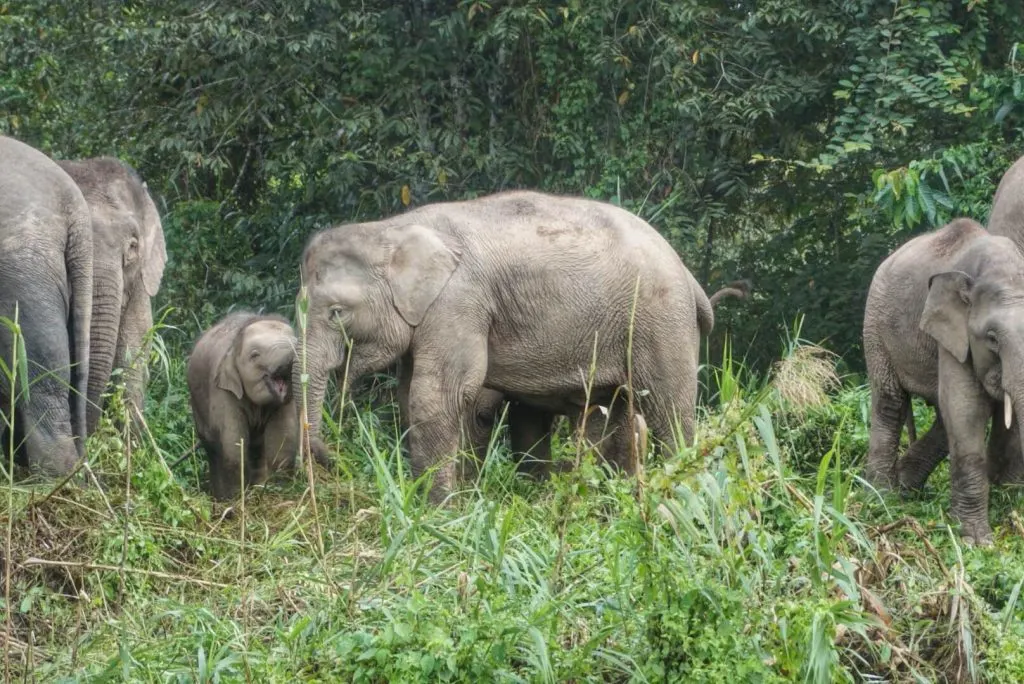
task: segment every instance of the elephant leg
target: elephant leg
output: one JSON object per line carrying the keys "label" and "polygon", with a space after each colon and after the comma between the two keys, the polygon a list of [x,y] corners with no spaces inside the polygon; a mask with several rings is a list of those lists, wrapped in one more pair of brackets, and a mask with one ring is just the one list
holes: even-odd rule
{"label": "elephant leg", "polygon": [[551,465],[551,441],[554,415],[545,410],[515,401],[510,403],[509,418],[510,445],[513,457],[517,459],[517,470],[532,477],[543,478],[549,474]]}
{"label": "elephant leg", "polygon": [[988,518],[989,483],[986,453],[985,429],[992,415],[992,402],[974,376],[969,365],[961,364],[944,349],[939,349],[939,404],[946,426],[949,441],[951,484],[951,515],[961,523],[961,534],[969,544],[990,545],[993,537]]}
{"label": "elephant leg", "polygon": [[1024,477],[1024,464],[1021,459],[1020,442],[1018,431],[1019,426],[1012,425],[1008,430],[1001,418],[1003,414],[1001,401],[995,414],[1001,419],[993,420],[988,443],[988,468],[989,480],[991,484],[1002,484],[1020,482]]}
{"label": "elephant leg", "polygon": [[651,435],[662,443],[662,451],[669,457],[676,457],[682,448],[693,445],[695,438],[695,408],[697,389],[696,367],[681,378],[675,388],[659,382],[643,383],[638,386],[651,389],[650,394],[639,401],[635,407],[635,411],[642,413]]}
{"label": "elephant leg", "polygon": [[457,349],[446,349],[439,354],[433,349],[415,357],[408,399],[409,447],[413,476],[418,478],[431,469],[436,468],[428,500],[435,504],[441,503],[452,491],[457,479],[457,466],[456,461],[461,434],[467,412],[475,405],[486,373],[486,337],[481,336],[477,345],[467,341]]}
{"label": "elephant leg", "polygon": [[882,490],[895,488],[898,483],[898,474],[897,470],[899,443],[907,413],[910,408],[910,396],[896,384],[895,374],[887,373],[884,381],[876,376],[871,378],[871,418],[869,446],[866,468],[866,480],[875,487]]}
{"label": "elephant leg", "polygon": [[257,464],[252,473],[252,478],[246,480],[254,484],[258,484],[264,481],[275,472],[293,468],[298,451],[298,428],[295,409],[293,402],[288,402],[277,409],[267,422],[263,432]]}
{"label": "elephant leg", "polygon": [[898,474],[901,487],[908,490],[917,490],[922,488],[930,475],[938,465],[948,454],[947,436],[940,411],[936,410],[935,422],[922,437],[911,444],[906,453],[898,462]]}
{"label": "elephant leg", "polygon": [[631,435],[628,418],[628,407],[624,398],[620,395],[606,408],[607,413],[599,409],[591,412],[587,419],[585,434],[588,447],[593,447],[605,462],[629,475],[635,474],[635,465],[631,448]]}
{"label": "elephant leg", "polygon": [[[211,493],[216,500],[228,500],[240,493],[243,464],[247,470],[256,459],[248,457],[253,444],[248,430],[240,416],[233,416],[226,424],[221,426],[214,438],[201,440],[208,458]],[[250,473],[245,473],[247,482],[250,478]]]}
{"label": "elephant leg", "polygon": [[476,478],[479,474],[479,466],[487,455],[495,427],[501,416],[502,409],[505,404],[504,394],[487,388],[481,388],[473,405],[466,413],[463,428],[463,447],[467,453],[459,462],[461,478]]}

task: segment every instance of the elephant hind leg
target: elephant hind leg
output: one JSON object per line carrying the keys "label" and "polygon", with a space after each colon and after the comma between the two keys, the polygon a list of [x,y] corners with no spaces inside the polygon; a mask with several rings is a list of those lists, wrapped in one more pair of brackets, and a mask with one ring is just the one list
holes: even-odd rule
{"label": "elephant hind leg", "polygon": [[866,469],[866,479],[875,487],[881,489],[891,489],[896,487],[898,483],[897,469],[899,442],[910,405],[910,398],[907,392],[898,386],[894,373],[887,373],[885,378],[871,377],[871,418],[869,448]]}
{"label": "elephant hind leg", "polygon": [[545,410],[514,401],[510,403],[508,419],[510,438],[510,446],[513,456],[517,461],[517,471],[539,479],[549,475],[551,464],[551,443],[554,415]]}
{"label": "elephant hind leg", "polygon": [[[626,398],[620,394],[609,406],[601,406],[608,411],[594,410],[588,415],[585,430],[585,438],[588,445],[594,448],[604,461],[629,475],[635,474],[637,462],[633,455],[628,405]],[[642,454],[636,458],[642,458]]]}
{"label": "elephant hind leg", "polygon": [[898,462],[898,473],[900,486],[905,489],[912,490],[917,490],[923,487],[929,476],[938,465],[948,454],[948,440],[940,411],[936,410],[936,416],[933,424],[921,438],[911,444],[906,453]]}

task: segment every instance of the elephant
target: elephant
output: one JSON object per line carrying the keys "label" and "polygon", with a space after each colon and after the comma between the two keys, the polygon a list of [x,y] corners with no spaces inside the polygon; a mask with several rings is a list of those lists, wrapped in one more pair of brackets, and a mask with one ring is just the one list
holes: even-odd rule
{"label": "elephant", "polygon": [[[545,477],[551,464],[551,439],[557,414],[505,397],[502,393],[483,387],[472,410],[467,416],[466,435],[470,451],[477,457],[484,455],[491,440],[493,429],[507,405],[506,421],[511,452],[518,460],[517,467],[519,471],[534,477]],[[621,463],[631,456],[627,451],[632,445],[617,438],[614,431],[607,431],[605,421],[599,418],[589,418],[584,428],[585,439],[612,463]],[[752,290],[748,280],[736,280],[715,292],[708,299],[713,310],[724,297],[747,298]],[[399,391],[400,405],[408,396],[408,388],[411,381],[411,360],[407,360],[407,364],[399,374]],[[580,428],[581,412],[576,412],[569,417],[576,430]],[[403,414],[408,411],[407,406],[400,406]]]}
{"label": "elephant", "polygon": [[[6,447],[13,436],[17,461],[41,476],[61,476],[70,473],[85,453],[87,385],[90,371],[90,336],[92,327],[93,275],[93,240],[88,206],[79,187],[51,158],[26,143],[0,135],[0,316],[13,320],[16,308],[23,345],[15,345],[12,329],[0,322],[0,357],[9,371],[22,365],[12,362],[17,347],[24,349],[28,372],[12,388],[7,371],[0,373],[0,437],[10,428],[14,432],[1,440]],[[28,395],[20,390],[27,379]]]}
{"label": "elephant", "polygon": [[[281,316],[270,314],[261,315],[248,311],[237,311],[222,318],[199,337],[189,356],[186,369],[191,411],[200,443],[206,452],[210,469],[210,488],[215,499],[228,500],[239,493],[243,474],[246,486],[264,482],[271,473],[291,466],[298,451],[298,425],[291,380],[293,364],[296,358],[296,339],[292,326]],[[244,441],[245,459],[240,458]]]}
{"label": "elephant", "polygon": [[138,424],[142,414],[147,376],[147,355],[146,336],[153,323],[151,300],[158,292],[167,258],[163,229],[159,214],[145,184],[131,166],[115,158],[99,157],[81,160],[58,160],[57,164],[77,183],[89,207],[93,236],[93,290],[90,375],[88,384],[87,435],[95,431],[102,409],[102,395],[115,368],[125,371],[125,396],[130,406],[133,423]]}
{"label": "elephant", "polygon": [[[864,349],[871,394],[871,423],[866,478],[876,488],[919,488],[948,448],[951,468],[951,511],[968,543],[987,545],[993,541],[988,515],[989,483],[1004,466],[1005,453],[1019,452],[1020,446],[1007,447],[1013,424],[1020,424],[1024,395],[1024,310],[1018,302],[1024,301],[1024,257],[1007,237],[992,235],[973,219],[957,218],[938,230],[913,238],[894,251],[875,271],[868,294],[863,325]],[[931,428],[897,460],[900,433],[907,418],[911,394],[936,407],[936,418]],[[991,437],[986,447],[986,426],[993,416]]]}
{"label": "elephant", "polygon": [[[596,200],[522,190],[497,193],[470,200],[432,203],[380,221],[342,224],[319,232],[307,239],[300,262],[301,286],[297,298],[309,379],[308,416],[300,416],[300,423],[312,436],[318,435],[325,388],[329,372],[348,362],[350,379],[382,369],[406,355],[413,361],[406,402],[410,460],[415,477],[437,466],[428,500],[443,503],[455,482],[455,456],[468,409],[474,406],[482,388],[493,390],[535,409],[572,416],[588,403],[606,405],[621,387],[629,387],[652,435],[672,451],[693,443],[700,337],[712,331],[714,316],[709,299],[673,248],[652,226],[624,209]],[[631,419],[622,408],[612,408],[608,419],[625,428]],[[302,375],[295,369],[293,383]]]}
{"label": "elephant", "polygon": [[1019,157],[1010,167],[1001,178],[993,198],[993,203],[986,226],[991,235],[1003,236],[1012,240],[1020,249],[1024,250],[1024,157]]}

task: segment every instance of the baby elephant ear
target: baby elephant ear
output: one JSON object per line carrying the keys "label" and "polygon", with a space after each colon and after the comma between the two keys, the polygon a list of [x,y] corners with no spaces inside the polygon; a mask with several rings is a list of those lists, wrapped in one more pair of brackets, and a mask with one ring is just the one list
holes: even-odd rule
{"label": "baby elephant ear", "polygon": [[928,284],[928,294],[919,325],[920,329],[932,337],[961,363],[966,361],[969,349],[968,322],[972,288],[975,280],[969,275],[961,271],[951,271],[931,275]]}
{"label": "baby elephant ear", "polygon": [[219,388],[230,392],[240,401],[243,397],[243,390],[242,381],[235,362],[236,344],[232,344],[225,353],[217,367],[216,378],[216,383]]}
{"label": "baby elephant ear", "polygon": [[449,280],[459,263],[461,255],[446,244],[438,233],[422,225],[413,225],[399,231],[396,244],[389,263],[388,274],[394,305],[401,316],[411,326],[417,326],[423,321],[427,311]]}

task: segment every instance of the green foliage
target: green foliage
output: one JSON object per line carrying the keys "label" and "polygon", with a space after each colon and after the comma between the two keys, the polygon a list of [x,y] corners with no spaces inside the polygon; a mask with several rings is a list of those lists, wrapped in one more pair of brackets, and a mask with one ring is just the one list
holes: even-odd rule
{"label": "green foliage", "polygon": [[[710,413],[698,423],[702,448],[648,463],[640,480],[612,477],[586,452],[579,468],[538,484],[517,475],[500,440],[489,450],[480,475],[449,508],[425,505],[423,483],[410,480],[390,422],[355,404],[335,426],[344,478],[323,472],[284,474],[229,506],[212,502],[201,489],[204,461],[170,467],[186,398],[165,392],[159,375],[149,422],[154,434],[131,448],[108,418],[123,410],[119,391],[89,446],[89,470],[103,486],[6,484],[10,503],[0,519],[12,532],[9,596],[14,639],[7,642],[15,679],[30,656],[37,679],[68,681],[243,681],[247,676],[270,681],[723,681],[936,681],[972,667],[982,682],[1020,679],[1022,543],[1012,530],[1019,491],[993,489],[994,549],[963,549],[942,518],[949,505],[947,471],[936,471],[929,495],[914,502],[880,498],[855,480],[860,468],[849,457],[862,448],[846,417],[861,406],[865,388],[852,385],[804,415],[844,416],[816,468],[808,468],[803,451],[813,424],[825,435],[828,423],[810,417],[804,425],[784,396],[735,380],[724,411]],[[171,359],[168,387],[182,384],[183,363]],[[575,444],[560,441],[562,456],[574,456]]]}
{"label": "green foliage", "polygon": [[617,0],[542,2],[350,3],[312,0],[285,5],[264,2],[73,4],[28,2],[0,4],[0,38],[8,47],[0,57],[0,128],[58,156],[116,154],[138,167],[162,200],[171,256],[160,302],[173,304],[190,335],[233,305],[291,312],[297,283],[296,259],[308,235],[335,222],[380,218],[429,201],[470,197],[517,186],[608,198],[654,222],[709,290],[734,277],[751,277],[757,290],[752,302],[722,306],[711,358],[721,358],[722,330],[733,334],[751,367],[762,371],[778,353],[770,344],[799,311],[808,316],[808,338],[825,342],[855,368],[860,368],[859,329],[865,286],[878,262],[903,238],[959,214],[984,219],[997,178],[1015,155],[1007,142],[1019,132],[1024,73],[1014,40],[1019,1],[880,3],[855,0],[819,5],[789,0],[731,3],[697,0],[624,3]]}
{"label": "green foliage", "polygon": [[[133,2],[116,3],[0,2],[0,129],[60,158],[113,154],[136,166],[158,199],[170,257],[157,305],[167,316],[167,372],[152,379],[147,417],[153,432],[132,447],[108,420],[122,412],[117,396],[90,448],[88,487],[8,486],[5,609],[12,626],[4,647],[15,666],[32,658],[37,679],[144,681],[336,680],[357,681],[603,680],[780,681],[940,680],[974,672],[993,681],[1022,680],[1020,575],[1024,549],[1012,533],[1017,493],[994,489],[995,550],[961,549],[946,524],[949,472],[941,465],[924,496],[906,502],[874,495],[856,480],[866,440],[866,389],[851,383],[824,404],[797,408],[766,383],[790,322],[804,315],[800,335],[839,353],[844,370],[861,368],[861,314],[871,273],[896,244],[958,215],[986,219],[996,182],[1018,152],[1024,72],[1018,53],[1019,0],[767,2],[701,0],[446,2]],[[184,353],[201,330],[234,306],[293,314],[301,247],[312,233],[336,222],[382,218],[431,201],[471,197],[517,186],[609,199],[647,219],[666,236],[708,291],[739,276],[754,281],[753,299],[721,304],[707,355],[708,400],[720,406],[702,417],[700,448],[650,466],[638,482],[609,478],[588,456],[580,469],[539,485],[522,481],[496,445],[466,497],[450,510],[423,506],[423,484],[410,481],[387,410],[376,409],[381,382],[325,424],[342,459],[339,474],[299,474],[253,491],[242,508],[224,509],[200,493],[206,464],[195,452],[184,386]],[[575,445],[559,436],[558,450],[575,456]]]}

